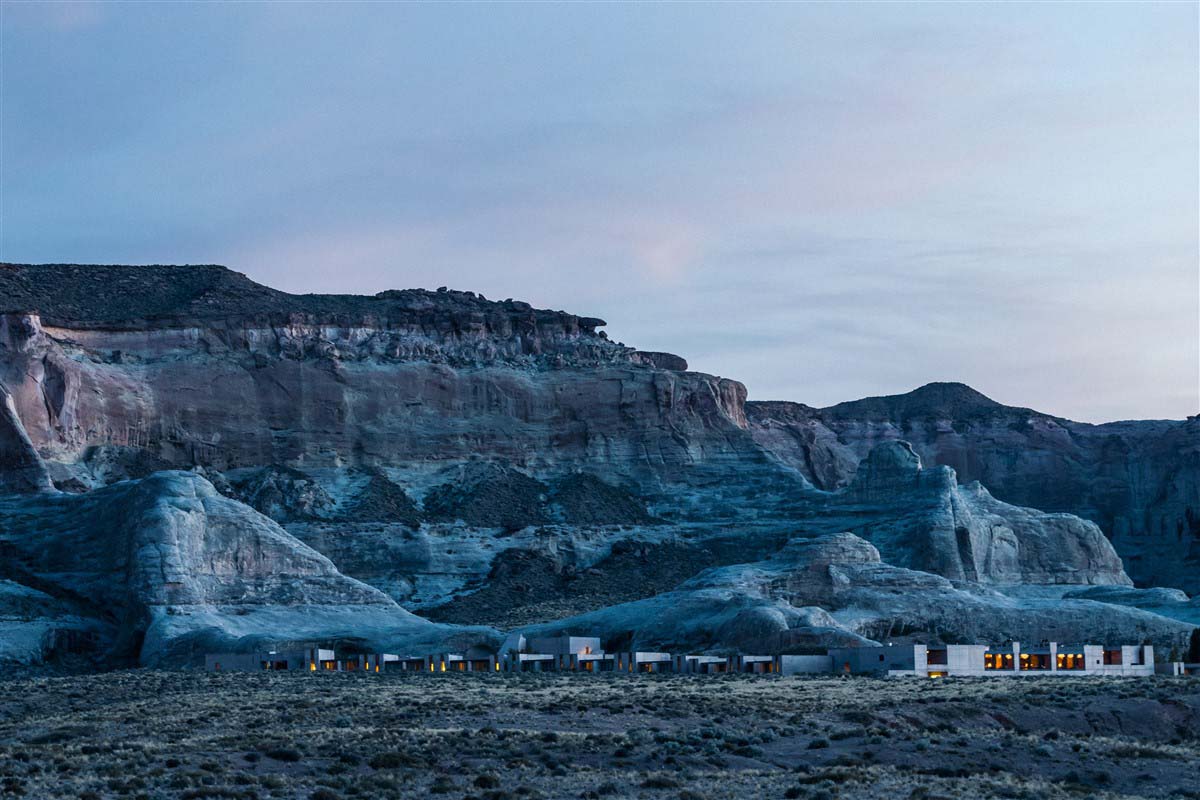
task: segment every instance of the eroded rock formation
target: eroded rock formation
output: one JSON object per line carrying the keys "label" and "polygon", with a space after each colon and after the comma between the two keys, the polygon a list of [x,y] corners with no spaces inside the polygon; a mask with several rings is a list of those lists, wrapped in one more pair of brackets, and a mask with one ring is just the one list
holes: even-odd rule
{"label": "eroded rock formation", "polygon": [[1200,593],[1200,415],[1180,421],[1129,421],[1095,425],[1079,423],[1024,408],[1004,406],[961,384],[929,384],[908,394],[864,399],[821,409],[785,402],[748,402],[745,407],[755,441],[820,488],[836,489],[853,481],[857,466],[880,441],[908,441],[926,464],[952,467],[964,482],[978,481],[1002,501],[1049,511],[1071,513],[1096,522],[1115,545],[1127,571],[1139,585],[1171,586]]}
{"label": "eroded rock formation", "polygon": [[832,642],[859,643],[933,638],[948,642],[1059,639],[1065,641],[1158,641],[1169,647],[1186,647],[1193,625],[1129,607],[1116,607],[1084,598],[1047,597],[1017,592],[1004,593],[975,584],[958,584],[940,576],[887,564],[872,544],[848,532],[794,540],[767,561],[711,569],[661,595],[526,629],[525,636],[597,631],[608,640],[622,641],[640,649],[776,652],[805,652]]}
{"label": "eroded rock formation", "polygon": [[98,621],[108,622],[112,642],[108,660],[150,663],[196,655],[191,649],[249,637],[271,637],[273,624],[295,636],[306,630],[312,639],[392,640],[449,638],[455,633],[414,616],[377,589],[342,575],[326,557],[307,547],[268,518],[219,493],[205,479],[192,473],[167,471],[82,494],[11,495],[0,497],[5,556],[59,591],[88,598]]}
{"label": "eroded rock formation", "polygon": [[1095,524],[1068,514],[1049,514],[1000,502],[976,481],[959,487],[955,472],[945,465],[925,469],[912,447],[907,442],[887,441],[879,444],[863,459],[850,485],[818,502],[805,527],[810,533],[846,529],[870,539],[891,563],[938,574],[954,580],[994,584],[1130,584],[1114,549]]}
{"label": "eroded rock formation", "polygon": [[[1084,630],[1175,639],[1177,624],[1132,602],[1064,597],[1073,587],[1129,587],[1129,580],[1100,523],[1142,581],[1187,587],[1196,573],[1197,421],[1086,426],[1000,405],[954,384],[820,410],[787,403],[750,403],[738,382],[694,372],[676,355],[638,351],[607,339],[600,320],[452,291],[394,290],[370,297],[284,294],[219,267],[0,266],[0,544],[8,555],[11,598],[32,590],[71,608],[57,613],[109,632],[108,651],[148,662],[184,660],[203,649],[322,638],[406,651],[494,635],[491,631],[430,624],[401,606],[457,623],[587,617],[625,640],[800,647],[886,634],[1010,637],[1099,614]],[[736,571],[776,571],[788,564],[769,591]],[[659,628],[629,627],[631,610],[659,614]],[[859,623],[847,619],[847,596],[871,612]],[[932,595],[946,603],[942,613],[924,607]]]}

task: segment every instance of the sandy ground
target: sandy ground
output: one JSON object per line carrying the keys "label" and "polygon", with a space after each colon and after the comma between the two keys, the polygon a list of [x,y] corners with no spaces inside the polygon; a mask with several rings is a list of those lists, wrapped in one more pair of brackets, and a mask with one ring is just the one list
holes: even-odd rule
{"label": "sandy ground", "polygon": [[908,680],[676,676],[255,674],[130,671],[77,677],[10,676],[0,679],[0,795],[45,798],[351,798],[355,797],[540,798],[1006,798],[1093,797],[1200,798],[1200,679],[1131,680],[1068,678]]}

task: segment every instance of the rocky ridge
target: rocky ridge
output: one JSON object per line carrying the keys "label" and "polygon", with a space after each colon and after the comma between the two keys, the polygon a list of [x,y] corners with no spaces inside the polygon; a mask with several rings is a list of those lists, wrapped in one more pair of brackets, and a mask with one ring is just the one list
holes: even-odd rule
{"label": "rocky ridge", "polygon": [[836,489],[852,482],[858,465],[880,441],[908,441],[926,464],[950,466],[964,482],[978,481],[999,499],[1019,505],[1080,516],[1097,523],[1114,544],[1132,578],[1142,586],[1171,586],[1200,593],[1200,415],[1179,421],[1129,421],[1095,425],[1079,423],[1024,408],[1004,406],[961,384],[928,384],[908,394],[864,399],[821,409],[785,402],[746,402],[746,413],[754,439],[782,462],[822,489]]}
{"label": "rocky ridge", "polygon": [[[1189,601],[1142,608],[1126,594],[1067,598],[1077,588],[1134,592],[1118,555],[1096,522],[988,490],[991,476],[1011,495],[1021,469],[1077,469],[1085,438],[1068,423],[1005,407],[956,384],[821,410],[793,404],[749,402],[737,381],[687,371],[684,359],[618,345],[596,330],[603,321],[460,292],[392,291],[373,296],[286,295],[219,267],[0,266],[0,385],[7,412],[0,415],[0,543],[11,555],[13,591],[91,599],[93,612],[71,611],[98,639],[92,650],[107,658],[180,664],[206,648],[323,640],[411,653],[494,636],[480,621],[590,620],[624,641],[661,642],[671,619],[679,641],[712,648],[767,643],[796,648],[874,636],[1009,638],[1068,621],[1092,633],[1175,643],[1192,623]],[[1125,437],[1161,436],[1174,444],[1128,448],[1147,457],[1146,475],[1171,479],[1146,507],[1187,515],[1195,504],[1189,440],[1173,423],[1117,423]],[[801,542],[813,539],[880,560],[837,566],[857,594],[860,620],[809,580]],[[808,582],[807,594],[769,594],[734,576],[767,562]],[[924,608],[928,596],[941,598],[944,613]],[[1046,440],[1013,425],[1023,416]],[[1165,553],[1187,544],[1156,538]],[[461,626],[432,624],[404,608]]]}

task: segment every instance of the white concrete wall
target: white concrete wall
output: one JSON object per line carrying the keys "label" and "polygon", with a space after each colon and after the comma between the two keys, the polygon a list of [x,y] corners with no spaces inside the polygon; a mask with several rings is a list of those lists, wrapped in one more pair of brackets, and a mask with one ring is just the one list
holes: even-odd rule
{"label": "white concrete wall", "polygon": [[986,675],[984,657],[988,649],[988,645],[951,645],[947,648],[947,665],[941,666],[927,665],[927,671],[946,671],[949,675],[980,676]]}

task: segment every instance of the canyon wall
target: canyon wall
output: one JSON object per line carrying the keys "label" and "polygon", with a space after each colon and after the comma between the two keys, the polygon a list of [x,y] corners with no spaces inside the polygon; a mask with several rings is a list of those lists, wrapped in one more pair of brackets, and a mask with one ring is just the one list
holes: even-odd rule
{"label": "canyon wall", "polygon": [[746,411],[755,441],[820,488],[833,489],[850,484],[860,461],[881,441],[908,441],[926,464],[950,466],[962,481],[980,481],[997,499],[1046,511],[1071,513],[1096,522],[1112,541],[1138,585],[1179,587],[1191,593],[1200,592],[1200,415],[1179,421],[1127,421],[1096,425],[1075,422],[1027,409],[1001,405],[961,384],[930,384],[907,394],[854,401],[823,409],[785,402],[747,402]]}
{"label": "canyon wall", "polygon": [[[876,622],[823,624],[820,609],[795,612],[808,621],[796,647],[827,632],[831,642],[901,629],[914,636],[1026,634],[1061,608],[1074,615],[1114,608],[1101,629],[1174,642],[1188,626],[1159,615],[1190,612],[1185,596],[1151,612],[1122,610],[1149,601],[1130,586],[1127,570],[1142,584],[1196,587],[1197,420],[1087,426],[997,404],[960,385],[930,385],[908,395],[813,409],[797,403],[749,403],[742,383],[689,370],[680,356],[640,351],[607,338],[601,320],[453,291],[401,290],[371,296],[287,295],[220,267],[0,266],[0,539],[12,609],[26,608],[41,591],[47,608],[69,607],[76,628],[107,631],[109,653],[150,663],[180,662],[210,647],[253,647],[272,638],[412,650],[495,636],[491,628],[599,613],[685,586],[697,573],[767,560],[791,541],[844,534],[860,537],[898,574],[896,610],[881,607],[890,589],[870,590]],[[967,612],[900,620],[930,586]],[[1064,600],[1070,587],[1112,587],[1123,605]],[[747,629],[731,622],[713,648],[741,640]],[[842,570],[848,581],[866,581],[878,572]],[[1003,599],[1016,590],[1043,592],[1034,599]],[[758,606],[740,594],[725,611]],[[758,590],[722,585],[719,597]]]}

